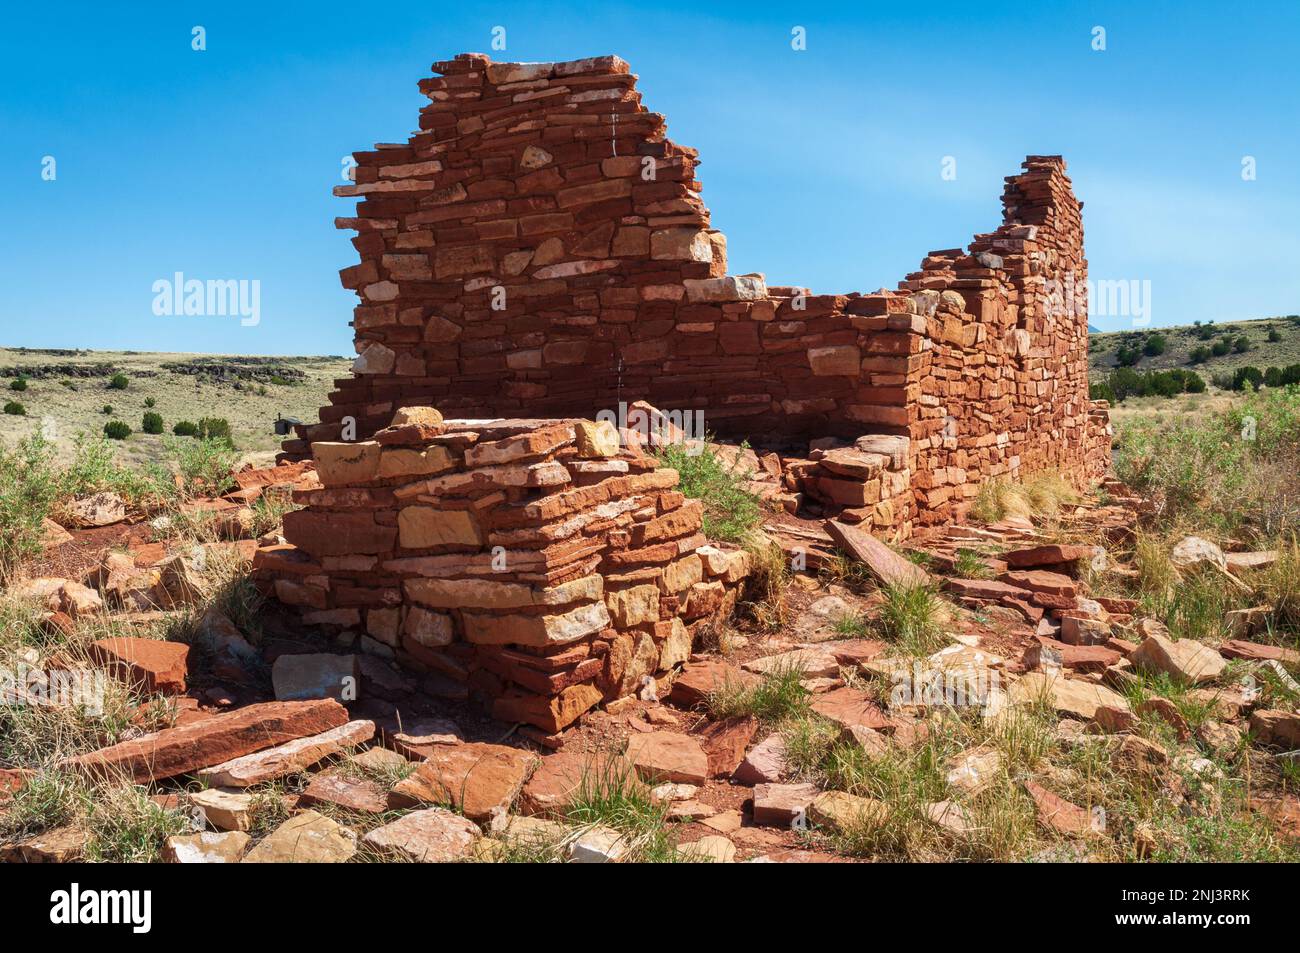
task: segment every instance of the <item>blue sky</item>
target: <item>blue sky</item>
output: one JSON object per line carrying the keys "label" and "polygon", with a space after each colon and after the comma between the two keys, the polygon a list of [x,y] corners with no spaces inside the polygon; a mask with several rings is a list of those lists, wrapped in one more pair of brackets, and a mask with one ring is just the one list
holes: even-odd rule
{"label": "blue sky", "polygon": [[[1222,8],[1196,3],[992,3],[716,4],[408,3],[300,3],[24,4],[9,8],[0,47],[0,169],[5,185],[3,236],[0,240],[0,345],[250,353],[351,353],[351,293],[340,288],[336,270],[356,262],[350,236],[331,227],[354,203],[331,197],[345,155],[379,141],[405,141],[425,100],[415,86],[433,61],[466,51],[490,52],[492,27],[505,26],[507,47],[497,60],[554,60],[614,52],[631,62],[648,107],[667,116],[672,139],[701,150],[704,198],[728,239],[731,270],[828,292],[890,288],[930,250],[956,246],[999,223],[1001,183],[1028,153],[1064,153],[1084,210],[1091,278],[1149,282],[1154,325],[1300,312],[1300,4],[1261,2]],[[247,328],[235,317],[156,316],[152,284],[177,272],[201,279],[258,279],[261,283],[261,323]],[[807,29],[807,50],[791,50],[791,27]],[[194,25],[206,28],[207,50],[190,50]],[[1255,157],[1257,179],[1242,181],[1242,157]],[[957,159],[955,181],[939,175],[945,155]],[[1092,50],[1092,29],[1106,28],[1106,51]],[[41,179],[45,155],[58,162],[55,181]],[[1131,325],[1118,318],[1093,320],[1107,331]]]}

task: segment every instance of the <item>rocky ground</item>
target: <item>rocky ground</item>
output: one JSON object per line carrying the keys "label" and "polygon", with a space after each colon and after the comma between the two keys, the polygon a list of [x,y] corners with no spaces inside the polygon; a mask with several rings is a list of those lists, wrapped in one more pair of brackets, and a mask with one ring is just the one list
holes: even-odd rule
{"label": "rocky ground", "polygon": [[[735,618],[700,640],[667,698],[627,697],[590,713],[565,734],[547,737],[483,717],[457,682],[399,671],[378,643],[348,632],[327,641],[261,600],[247,578],[256,541],[271,542],[294,484],[313,475],[304,464],[238,472],[234,488],[217,499],[198,497],[163,515],[140,511],[109,492],[73,502],[4,596],[6,697],[0,739],[0,852],[7,861],[126,860],[184,862],[354,861],[715,861],[1296,859],[1300,825],[1300,689],[1295,638],[1276,628],[1283,607],[1265,601],[1285,551],[1230,551],[1191,535],[1164,553],[1167,576],[1155,581],[1135,531],[1152,507],[1114,480],[1089,499],[1038,505],[1033,513],[944,528],[891,548],[850,525],[770,511],[762,517],[774,568],[759,577]],[[1208,635],[1173,632],[1149,608],[1159,587],[1238,594]],[[67,686],[93,686],[98,713],[65,704]]]}

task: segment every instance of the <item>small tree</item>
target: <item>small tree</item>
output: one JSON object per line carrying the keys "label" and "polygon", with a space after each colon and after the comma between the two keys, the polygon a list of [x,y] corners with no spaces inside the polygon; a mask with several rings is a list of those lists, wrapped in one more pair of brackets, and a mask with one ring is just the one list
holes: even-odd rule
{"label": "small tree", "polygon": [[1143,351],[1147,356],[1158,356],[1164,353],[1167,347],[1167,340],[1163,335],[1155,334],[1149,337],[1144,344]]}
{"label": "small tree", "polygon": [[10,401],[3,406],[4,413],[8,415],[19,416],[26,416],[25,406],[17,401]]}
{"label": "small tree", "polygon": [[151,397],[147,397],[144,402],[144,406],[147,408],[152,408],[155,406],[156,402],[155,398]]}
{"label": "small tree", "polygon": [[163,420],[161,415],[155,412],[150,411],[143,414],[142,425],[142,431],[148,434],[159,434],[163,433]]}
{"label": "small tree", "polygon": [[115,374],[111,377],[108,385],[110,389],[124,390],[128,387],[129,381],[126,375],[120,372]]}
{"label": "small tree", "polygon": [[1236,391],[1249,390],[1257,390],[1263,382],[1263,373],[1256,367],[1250,365],[1235,369],[1232,382],[1232,389]]}
{"label": "small tree", "polygon": [[198,431],[198,427],[192,421],[182,420],[173,425],[173,434],[178,436],[193,437],[197,435]]}
{"label": "small tree", "polygon": [[108,421],[104,428],[104,435],[110,439],[117,440],[124,440],[131,434],[132,430],[125,422],[118,420]]}
{"label": "small tree", "polygon": [[1282,336],[1280,330],[1276,328],[1270,328],[1267,335],[1267,340],[1271,343],[1276,343],[1282,341]]}
{"label": "small tree", "polygon": [[10,390],[18,392],[22,392],[28,390],[28,384],[26,379],[22,377],[18,377],[13,380],[10,385]]}

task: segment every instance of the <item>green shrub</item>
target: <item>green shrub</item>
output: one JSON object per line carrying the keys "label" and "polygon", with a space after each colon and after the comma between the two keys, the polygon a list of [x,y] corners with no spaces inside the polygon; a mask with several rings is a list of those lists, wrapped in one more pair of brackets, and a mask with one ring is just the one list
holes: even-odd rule
{"label": "green shrub", "polygon": [[1209,348],[1205,346],[1199,346],[1190,351],[1190,361],[1194,364],[1200,364],[1205,362],[1211,357],[1211,352]]}
{"label": "green shrub", "polygon": [[129,381],[126,375],[120,372],[115,374],[110,378],[108,386],[111,389],[124,390],[128,387]]}
{"label": "green shrub", "polygon": [[1233,391],[1240,391],[1248,389],[1257,390],[1263,382],[1264,374],[1256,367],[1247,365],[1236,369],[1233,374],[1232,387]]}
{"label": "green shrub", "polygon": [[16,416],[26,416],[26,410],[23,404],[16,401],[10,401],[5,404],[3,409],[5,414]]}
{"label": "green shrub", "polygon": [[142,421],[142,429],[144,433],[151,434],[159,434],[163,433],[163,420],[160,414],[151,411],[144,413]]}
{"label": "green shrub", "polygon": [[174,488],[169,474],[156,462],[141,469],[124,466],[118,463],[116,450],[106,436],[91,437],[81,433],[75,439],[75,452],[72,460],[59,475],[59,498],[76,498],[103,491],[115,492],[132,502],[174,495]]}
{"label": "green shrub", "polygon": [[1234,340],[1232,345],[1235,353],[1244,353],[1252,349],[1249,339],[1245,335],[1241,335]]}
{"label": "green shrub", "polygon": [[10,390],[17,392],[22,392],[28,390],[28,384],[26,378],[18,377],[13,380],[10,385]]}
{"label": "green shrub", "polygon": [[147,408],[152,408],[155,406],[156,402],[155,398],[151,397],[147,397],[144,402],[144,406]]}
{"label": "green shrub", "polygon": [[197,435],[198,431],[197,425],[190,421],[186,420],[182,420],[177,422],[173,427],[173,434],[186,437],[193,437]]}
{"label": "green shrub", "polygon": [[1138,363],[1142,355],[1138,348],[1125,346],[1118,350],[1116,356],[1117,364],[1122,367],[1129,367]]}
{"label": "green shrub", "polygon": [[240,456],[228,442],[220,439],[180,439],[174,438],[163,438],[167,455],[181,475],[184,493],[202,493],[215,496],[229,489],[234,483],[231,473]]}
{"label": "green shrub", "polygon": [[107,438],[117,440],[124,440],[131,434],[132,430],[126,423],[119,420],[113,420],[105,424],[103,432]]}
{"label": "green shrub", "polygon": [[101,413],[105,415],[112,415],[114,411],[113,405],[104,405],[101,409]]}
{"label": "green shrub", "polygon": [[1226,340],[1222,340],[1215,341],[1210,350],[1214,356],[1224,356],[1228,354],[1231,349],[1231,344]]}
{"label": "green shrub", "polygon": [[197,425],[197,436],[203,440],[213,440],[222,441],[233,449],[234,445],[229,422],[224,418],[201,418]]}
{"label": "green shrub", "polygon": [[1270,328],[1267,335],[1267,340],[1271,343],[1276,343],[1282,340],[1281,332],[1276,328]]}
{"label": "green shrub", "polygon": [[1148,337],[1143,347],[1143,353],[1148,356],[1158,356],[1164,353],[1167,348],[1167,340],[1163,335],[1155,334]]}
{"label": "green shrub", "polygon": [[69,379],[61,379],[59,382],[61,386],[69,390],[76,391],[78,388],[75,382]]}

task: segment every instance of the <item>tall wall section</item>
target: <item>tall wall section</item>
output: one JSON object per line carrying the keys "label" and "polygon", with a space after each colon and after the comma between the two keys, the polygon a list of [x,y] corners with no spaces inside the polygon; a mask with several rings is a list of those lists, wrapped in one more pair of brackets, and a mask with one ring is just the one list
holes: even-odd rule
{"label": "tall wall section", "polygon": [[357,154],[356,182],[335,192],[359,199],[356,215],[336,223],[355,230],[360,263],[341,272],[344,285],[360,296],[353,322],[358,355],[353,377],[338,381],[318,425],[301,427],[285,453],[305,456],[311,440],[338,440],[342,418],[355,418],[359,440],[386,426],[399,406],[434,405],[448,417],[590,417],[640,399],[670,411],[702,410],[708,430],[758,443],[881,434],[908,438],[904,455],[891,466],[892,503],[879,518],[895,530],[960,515],[983,478],[1050,466],[1082,474],[1103,465],[1082,462],[1088,416],[1085,315],[1047,306],[1055,282],[1086,277],[1079,209],[1059,157],[1031,157],[1003,194],[1004,224],[963,250],[934,253],[893,292],[814,296],[804,289],[768,287],[762,275],[727,276],[725,237],[712,227],[696,180],[697,152],[666,139],[664,117],[646,110],[625,62],[612,56],[563,63],[497,64],[477,53],[433,65],[438,75],[419,84],[430,100],[411,139]]}

